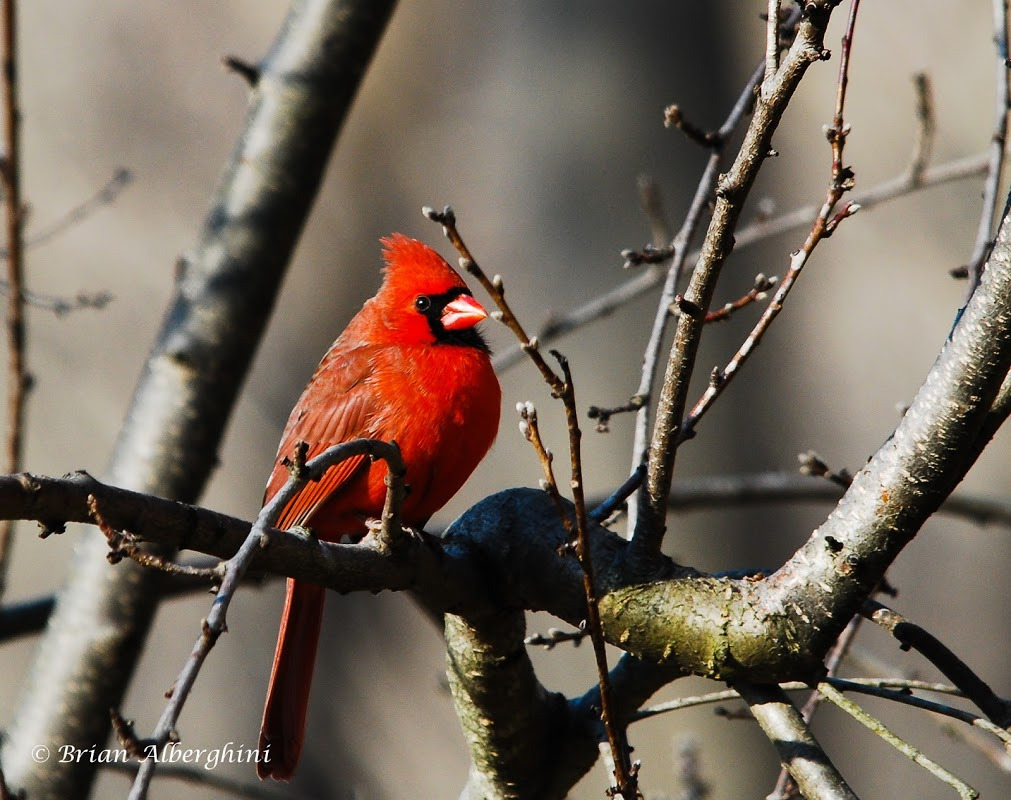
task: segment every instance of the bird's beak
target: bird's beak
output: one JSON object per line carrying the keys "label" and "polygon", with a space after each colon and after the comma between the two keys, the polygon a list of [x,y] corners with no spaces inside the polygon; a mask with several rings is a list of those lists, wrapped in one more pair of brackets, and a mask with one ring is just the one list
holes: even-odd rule
{"label": "bird's beak", "polygon": [[441,322],[444,330],[460,330],[473,327],[488,316],[484,308],[472,297],[468,295],[460,295],[445,306],[441,316]]}

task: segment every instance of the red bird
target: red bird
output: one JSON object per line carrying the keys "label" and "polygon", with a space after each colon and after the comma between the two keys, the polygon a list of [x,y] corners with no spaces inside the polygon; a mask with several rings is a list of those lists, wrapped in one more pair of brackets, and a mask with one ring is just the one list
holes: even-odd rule
{"label": "red bird", "polygon": [[[454,269],[431,248],[398,233],[383,240],[386,265],[384,282],[326,353],[289,417],[266,490],[265,503],[290,479],[283,459],[292,457],[299,441],[306,441],[310,458],[335,444],[364,437],[397,442],[406,465],[409,491],[401,510],[403,524],[419,528],[458,491],[493,443],[499,423],[501,392],[484,340],[474,327],[488,315]],[[289,578],[259,741],[260,754],[269,753],[269,760],[256,763],[259,777],[290,780],[302,751],[310,685],[321,625],[325,589]],[[318,482],[308,484],[283,510],[276,527],[307,526],[322,540],[339,541],[345,534],[356,540],[366,533],[366,520],[380,517],[386,494],[386,463],[358,456],[329,469]]]}

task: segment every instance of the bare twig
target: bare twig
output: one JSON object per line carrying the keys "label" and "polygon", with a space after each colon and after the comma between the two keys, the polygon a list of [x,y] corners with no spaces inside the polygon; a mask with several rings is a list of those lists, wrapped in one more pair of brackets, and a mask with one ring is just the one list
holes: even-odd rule
{"label": "bare twig", "polygon": [[538,422],[536,409],[531,401],[517,403],[517,411],[521,417],[520,428],[521,432],[534,448],[539,460],[544,476],[540,483],[541,488],[550,495],[557,508],[564,527],[569,537],[573,535],[573,523],[567,512],[564,502],[559,491],[553,469],[553,454],[546,448],[541,437]]}
{"label": "bare twig", "polygon": [[823,681],[818,687],[823,696],[891,745],[915,763],[927,770],[936,777],[953,788],[963,800],[974,800],[979,796],[977,791],[895,734],[882,723],[861,708],[828,683]]}
{"label": "bare twig", "polygon": [[[672,490],[669,500],[669,508],[676,510],[686,510],[731,504],[746,505],[760,503],[798,501],[835,501],[842,495],[842,483],[836,481],[814,480],[788,472],[771,471],[748,474],[713,475],[680,480]],[[952,493],[940,508],[940,512],[963,518],[980,525],[993,523],[1005,526],[1011,525],[1011,502],[1003,498],[994,498],[970,494],[962,490]],[[835,476],[849,475],[845,470],[839,470]],[[614,503],[609,499],[606,503],[610,506]]]}
{"label": "bare twig", "polygon": [[111,564],[117,564],[124,558],[128,558],[144,566],[158,569],[168,574],[204,578],[210,581],[217,581],[225,577],[224,561],[212,567],[200,567],[176,563],[144,550],[136,537],[129,533],[117,530],[106,522],[100,512],[98,500],[92,494],[88,499],[90,511],[96,525],[108,539],[110,549],[107,558]]}
{"label": "bare twig", "polygon": [[914,148],[908,171],[911,178],[917,181],[922,180],[932,153],[936,127],[932,85],[928,74],[922,72],[914,75],[913,79],[916,101],[916,118],[918,122],[917,135],[914,142]]}
{"label": "bare twig", "polygon": [[649,465],[643,490],[639,493],[637,518],[628,567],[645,575],[654,570],[666,528],[666,499],[673,476],[675,453],[691,375],[699,348],[704,318],[723,264],[730,250],[734,231],[745,200],[762,164],[770,154],[772,136],[790,99],[809,65],[824,57],[822,40],[834,3],[812,1],[805,4],[797,35],[775,76],[766,76],[756,97],[751,122],[734,163],[718,182],[716,201],[702,252],[685,292],[685,307],[698,308],[700,313],[682,313],[677,320],[677,327],[661,390],[658,396],[656,418],[649,450]]}
{"label": "bare twig", "polygon": [[994,723],[1005,728],[1011,726],[1011,703],[997,696],[986,682],[981,679],[969,666],[926,630],[908,621],[900,614],[876,601],[868,600],[864,607],[863,614],[882,627],[901,642],[903,649],[913,648],[933,664],[956,686]]}
{"label": "bare twig", "polygon": [[[664,109],[664,123],[665,127],[678,129],[691,141],[703,147],[710,147],[717,143],[718,137],[718,132],[704,130],[685,118],[679,105],[671,104]],[[632,266],[637,265],[634,261],[630,264],[625,266]],[[645,260],[637,263],[653,263]],[[668,258],[671,253],[667,252]]]}
{"label": "bare twig", "polygon": [[[536,333],[540,343],[547,343],[609,315],[628,303],[650,291],[664,280],[667,271],[654,264],[651,268],[638,274],[633,278],[569,311],[555,316]],[[915,178],[907,172],[876,185],[865,191],[853,193],[853,201],[865,211],[881,204],[930,188],[956,181],[985,176],[988,159],[986,153],[958,159],[927,169],[920,178]],[[796,230],[812,223],[819,213],[820,205],[808,205],[769,219],[763,217],[736,231],[734,252],[781,234]],[[521,362],[525,356],[521,347],[513,347],[502,351],[492,360],[496,370],[501,372]],[[697,250],[689,253],[685,261],[695,261],[702,253]]]}
{"label": "bare twig", "polygon": [[[5,223],[8,253],[7,262],[7,282],[10,289],[7,300],[6,324],[8,359],[6,455],[4,461],[5,472],[12,473],[19,471],[22,457],[25,416],[25,396],[28,378],[24,352],[25,335],[23,285],[23,259],[20,130],[20,112],[18,103],[16,0],[2,0],[2,75],[4,115],[4,153],[2,167]],[[0,527],[0,597],[5,587],[14,529],[14,521],[5,521]]]}
{"label": "bare twig", "polygon": [[[651,418],[648,400],[652,394],[660,351],[670,318],[669,308],[673,302],[692,243],[707,207],[713,198],[722,163],[725,142],[741,122],[748,109],[764,73],[764,64],[758,64],[719,131],[705,142],[712,150],[683,223],[668,249],[671,259],[644,354],[639,387],[633,396],[648,399],[637,412],[633,442],[631,475],[644,474],[639,470],[644,462],[648,443]],[[637,507],[635,503],[630,503],[625,535],[630,536],[636,525]]]}
{"label": "bare twig", "polygon": [[681,339],[676,339],[665,385],[669,386],[665,419],[659,421],[654,433],[654,456],[650,458],[649,490],[640,502],[640,508],[649,508],[651,523],[641,530],[643,554],[657,550],[665,528],[658,498],[668,494],[676,447],[692,436],[699,420],[712,406],[749,357],[782,309],[785,300],[817,245],[831,234],[842,220],[856,212],[860,207],[850,201],[837,212],[836,207],[842,197],[853,185],[853,173],[841,162],[848,128],[843,118],[852,38],[859,1],[854,0],[842,48],[835,113],[828,135],[832,153],[831,181],[824,203],[802,248],[791,256],[790,267],[758,322],[737,352],[723,369],[714,369],[708,387],[674,432],[668,429],[681,405],[681,392],[687,390],[687,379],[678,376],[693,363],[705,310],[718,270],[714,269],[697,290],[704,301],[698,314],[682,315],[689,321],[678,327],[684,330]]}
{"label": "bare twig", "polygon": [[1009,117],[1011,113],[1011,91],[1009,91],[1008,60],[1008,0],[993,0],[994,43],[996,51],[995,104],[993,132],[989,152],[988,176],[984,184],[983,202],[974,249],[967,266],[968,285],[966,289],[966,302],[979,284],[984,263],[993,244],[993,228],[996,217],[998,196],[1002,182]]}
{"label": "bare twig", "polygon": [[[41,230],[25,236],[24,245],[30,248],[41,246],[55,239],[86,220],[98,209],[112,204],[133,180],[133,176],[130,170],[119,166],[107,182],[93,194]],[[8,258],[9,250],[0,250],[0,257]]]}
{"label": "bare twig", "polygon": [[[1011,732],[978,715],[944,704],[924,699],[911,694],[912,689],[923,687],[914,685],[922,682],[908,681],[909,685],[892,688],[876,682],[833,678],[828,681],[832,686],[841,691],[852,691],[889,700],[908,705],[964,722],[997,738],[1006,748],[1011,748]],[[944,693],[964,697],[964,692],[954,687],[945,687]],[[925,688],[929,691],[935,691],[938,687],[932,687],[928,684]]]}
{"label": "bare twig", "polygon": [[804,453],[798,454],[801,474],[814,477],[820,477],[845,489],[852,483],[852,476],[845,468],[838,470],[833,470],[821,456],[813,450],[809,450]]}
{"label": "bare twig", "polygon": [[234,55],[227,55],[221,58],[222,67],[236,74],[245,80],[247,84],[250,88],[255,88],[259,82],[261,73],[260,67]]}
{"label": "bare twig", "polygon": [[[460,254],[460,266],[477,280],[497,305],[501,319],[516,336],[555,396],[563,402],[569,435],[571,478],[570,483],[573,499],[576,536],[575,552],[582,569],[588,628],[593,647],[598,674],[600,690],[601,717],[615,764],[615,778],[619,794],[626,800],[638,798],[637,770],[633,770],[623,729],[619,729],[612,707],[605,642],[602,630],[588,535],[589,521],[585,502],[581,458],[581,438],[574,384],[567,359],[559,352],[552,350],[551,354],[559,364],[561,377],[546,363],[538,348],[537,340],[529,337],[505,298],[504,284],[500,276],[489,279],[472,255],[457,229],[455,212],[447,205],[441,213],[427,206],[422,211],[429,219],[442,225],[444,233]],[[571,525],[563,508],[562,519],[568,532]],[[551,465],[549,458],[541,463]]]}
{"label": "bare twig", "polygon": [[[387,483],[387,499],[383,522],[384,528],[398,519],[399,508],[389,509],[395,498],[402,497],[405,468],[397,445],[375,440],[359,439],[333,446],[304,465],[304,469],[295,469],[286,485],[264,506],[244,542],[236,554],[223,565],[224,575],[207,618],[202,621],[201,633],[175,683],[169,700],[150,739],[150,745],[159,755],[171,739],[183,706],[207,656],[221,634],[227,630],[226,612],[240,582],[253,558],[267,543],[267,531],[271,529],[283,510],[309,480],[318,480],[326,469],[349,458],[364,455],[385,460],[388,465],[388,474],[396,478]],[[129,800],[142,800],[146,797],[158,760],[149,756],[141,764],[129,795]],[[387,539],[395,535],[386,530]]]}
{"label": "bare twig", "polygon": [[[45,228],[34,234],[24,237],[25,249],[45,244],[85,220],[98,208],[112,203],[133,178],[129,170],[120,167],[103,187],[91,196]],[[109,291],[86,292],[82,291],[71,297],[64,297],[37,292],[22,286],[21,293],[25,304],[34,308],[50,311],[59,317],[77,310],[104,308],[114,298]],[[0,280],[0,294],[10,295],[10,285],[7,280]],[[0,251],[0,257],[7,259],[10,251],[5,248]]]}
{"label": "bare twig", "polygon": [[[56,317],[61,317],[75,311],[89,309],[100,310],[106,307],[114,298],[111,292],[101,290],[94,292],[81,291],[71,297],[61,296],[38,292],[23,287],[22,296],[25,304],[30,307],[52,312]],[[8,295],[8,285],[6,281],[0,281],[0,294]]]}
{"label": "bare twig", "polygon": [[[964,696],[961,690],[949,685],[909,679],[887,678],[852,678],[844,680],[829,677],[828,682],[843,690],[860,691],[892,690],[903,697],[909,697],[908,692],[916,690],[959,696]],[[735,689],[725,689],[699,695],[680,698],[640,709],[632,715],[631,721],[636,721],[687,708],[740,699],[740,695]],[[780,684],[780,689],[789,692],[810,690],[810,684],[802,681],[793,681]],[[898,699],[890,696],[889,699]]]}
{"label": "bare twig", "polygon": [[768,292],[779,280],[775,277],[769,278],[760,272],[756,277],[753,288],[736,300],[727,303],[719,309],[715,311],[708,312],[705,319],[706,323],[711,323],[729,320],[734,313],[754,303],[763,301],[766,297]]}
{"label": "bare twig", "polygon": [[616,415],[637,411],[643,408],[649,401],[648,396],[634,395],[624,404],[613,407],[606,407],[590,406],[587,411],[587,417],[597,420],[596,431],[600,433],[606,433],[610,431],[609,424],[612,417]]}
{"label": "bare twig", "polygon": [[609,497],[604,500],[591,511],[589,516],[592,522],[602,523],[622,507],[625,502],[636,490],[640,486],[646,470],[646,464],[641,464]]}

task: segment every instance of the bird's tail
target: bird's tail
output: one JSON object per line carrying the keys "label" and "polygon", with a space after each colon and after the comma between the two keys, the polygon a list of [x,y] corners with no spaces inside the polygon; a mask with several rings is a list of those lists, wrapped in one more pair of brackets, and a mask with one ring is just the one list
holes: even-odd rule
{"label": "bird's tail", "polygon": [[286,597],[259,738],[259,758],[257,764],[257,774],[262,779],[291,780],[303,749],[310,687],[320,633],[325,596],[325,588],[288,578]]}

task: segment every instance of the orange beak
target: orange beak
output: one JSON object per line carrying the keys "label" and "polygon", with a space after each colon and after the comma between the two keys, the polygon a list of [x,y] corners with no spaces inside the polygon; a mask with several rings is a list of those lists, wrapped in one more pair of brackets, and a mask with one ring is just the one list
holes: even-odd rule
{"label": "orange beak", "polygon": [[483,320],[488,316],[484,308],[472,297],[468,295],[460,295],[445,306],[441,318],[442,327],[446,330],[460,330],[469,328],[474,326]]}

